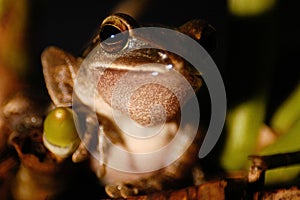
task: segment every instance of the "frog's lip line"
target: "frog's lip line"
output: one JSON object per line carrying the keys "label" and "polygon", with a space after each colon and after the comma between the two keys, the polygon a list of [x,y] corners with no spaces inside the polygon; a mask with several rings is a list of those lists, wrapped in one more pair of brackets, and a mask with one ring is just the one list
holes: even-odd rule
{"label": "frog's lip line", "polygon": [[162,64],[154,63],[135,65],[125,65],[109,64],[101,62],[94,62],[89,65],[89,66],[94,69],[104,69],[102,70],[109,69],[124,70],[142,72],[154,72],[165,73],[169,71],[173,68],[172,64]]}

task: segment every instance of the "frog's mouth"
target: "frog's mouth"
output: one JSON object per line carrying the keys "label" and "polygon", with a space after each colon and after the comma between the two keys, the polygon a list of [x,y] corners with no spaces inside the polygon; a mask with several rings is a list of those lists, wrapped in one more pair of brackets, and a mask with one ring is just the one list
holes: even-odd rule
{"label": "frog's mouth", "polygon": [[150,63],[141,63],[137,64],[137,63],[130,65],[120,64],[116,63],[112,63],[108,65],[106,65],[100,62],[95,62],[90,65],[93,69],[103,71],[107,69],[124,71],[141,72],[148,72],[153,73],[153,75],[157,74],[158,73],[167,73],[171,68],[172,70],[173,66],[172,64],[168,64]]}
{"label": "frog's mouth", "polygon": [[[138,50],[120,52],[115,54],[108,54],[102,51],[101,56],[95,56],[95,60],[89,63],[91,69],[96,69],[94,70],[101,69],[99,70],[108,69],[122,70],[137,71],[145,72],[158,71],[162,73],[166,72],[177,63],[172,62],[173,57],[170,58],[170,53],[163,50],[152,48],[144,48],[142,49],[136,49]],[[176,58],[177,59],[180,57]]]}

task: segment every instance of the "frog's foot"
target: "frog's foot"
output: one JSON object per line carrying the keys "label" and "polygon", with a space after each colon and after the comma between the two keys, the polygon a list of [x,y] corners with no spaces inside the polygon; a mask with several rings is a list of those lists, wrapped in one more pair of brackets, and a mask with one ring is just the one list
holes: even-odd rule
{"label": "frog's foot", "polygon": [[206,182],[206,180],[205,175],[201,167],[197,165],[193,167],[192,172],[194,186],[195,184],[196,186],[201,184],[205,182]]}
{"label": "frog's foot", "polygon": [[130,196],[133,196],[138,194],[138,189],[130,185],[118,184],[110,184],[105,186],[105,190],[108,196],[112,198],[126,198]]}

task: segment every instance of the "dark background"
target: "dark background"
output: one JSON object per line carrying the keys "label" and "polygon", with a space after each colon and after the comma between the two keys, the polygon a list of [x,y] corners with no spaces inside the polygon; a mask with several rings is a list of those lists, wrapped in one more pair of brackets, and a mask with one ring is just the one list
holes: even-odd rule
{"label": "dark background", "polygon": [[[250,22],[250,28],[245,25],[243,30],[239,29],[239,23],[234,22],[227,11],[226,0],[206,0],[164,1],[152,0],[137,20],[142,23],[156,23],[177,26],[193,18],[198,18],[206,20],[216,28],[217,32],[217,48],[215,52],[212,56],[220,71],[225,81],[225,86],[228,93],[230,105],[232,93],[236,93],[233,87],[239,87],[239,83],[230,81],[234,77],[247,77],[249,84],[255,79],[260,70],[253,70],[246,63],[254,59],[252,53],[256,53],[255,49],[249,47],[252,43],[252,35],[257,35],[264,34],[273,38],[270,45],[266,43],[272,51],[271,59],[273,59],[272,69],[270,72],[270,88],[268,108],[268,116],[270,116],[274,110],[287,96],[299,80],[299,66],[298,62],[300,41],[300,26],[297,1],[293,0],[279,0],[273,16],[265,21],[259,28],[255,29],[251,28],[255,22]],[[31,12],[31,26],[29,34],[30,48],[33,69],[31,79],[40,86],[44,87],[43,79],[41,71],[40,55],[44,48],[50,45],[55,45],[75,55],[79,55],[83,48],[87,43],[98,26],[105,17],[112,12],[113,8],[121,1],[115,0],[102,1],[96,0],[77,1],[47,0],[42,1],[32,1]],[[235,60],[235,56],[241,58],[238,52],[247,52],[240,60]],[[272,26],[274,32],[271,32],[263,27]],[[231,68],[231,65],[239,65],[237,70]],[[246,73],[238,74],[242,71],[247,68]],[[243,92],[235,96],[242,96]]]}

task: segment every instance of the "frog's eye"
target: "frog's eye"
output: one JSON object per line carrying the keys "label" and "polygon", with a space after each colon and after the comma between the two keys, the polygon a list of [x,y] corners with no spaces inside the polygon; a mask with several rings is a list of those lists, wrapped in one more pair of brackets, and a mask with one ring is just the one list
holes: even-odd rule
{"label": "frog's eye", "polygon": [[126,46],[129,36],[129,34],[127,30],[122,30],[118,27],[114,25],[109,25],[109,24],[101,27],[100,34],[100,40],[102,48],[106,51],[110,53],[116,52],[121,50]]}

